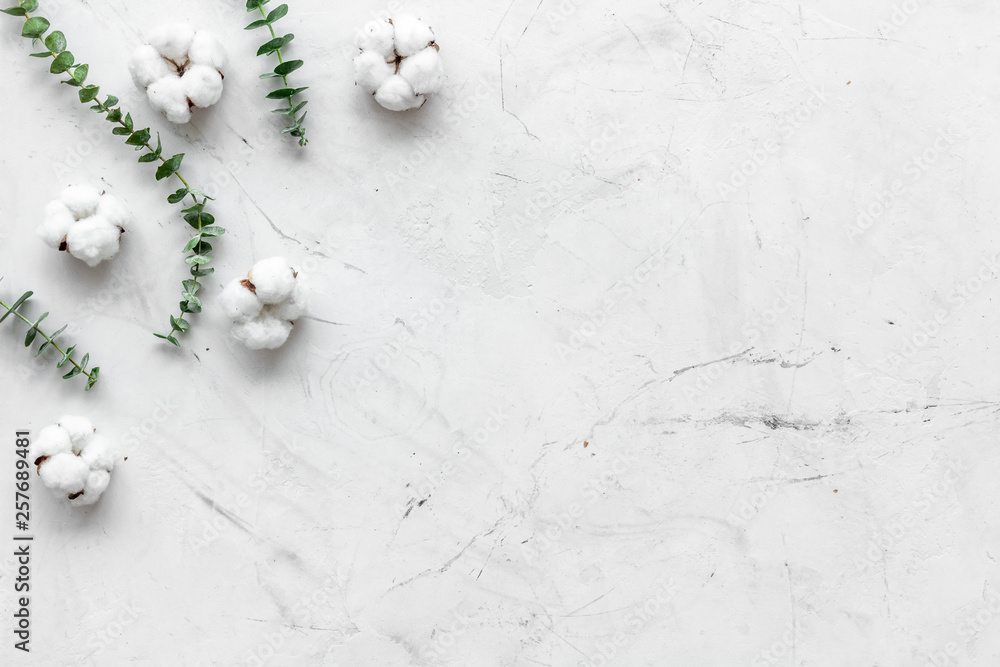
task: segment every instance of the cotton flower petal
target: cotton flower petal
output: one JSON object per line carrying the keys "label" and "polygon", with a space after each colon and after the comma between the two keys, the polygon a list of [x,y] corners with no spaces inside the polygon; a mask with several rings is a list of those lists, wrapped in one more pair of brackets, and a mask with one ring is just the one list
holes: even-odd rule
{"label": "cotton flower petal", "polygon": [[101,216],[96,215],[77,223],[72,227],[66,237],[67,249],[70,254],[84,262],[90,267],[94,267],[103,261],[113,259],[118,252],[120,244],[121,230]]}
{"label": "cotton flower petal", "polygon": [[354,59],[355,71],[355,79],[358,85],[369,93],[373,93],[391,76],[395,73],[394,64],[387,62],[381,54],[375,51],[364,51]]}
{"label": "cotton flower petal", "polygon": [[219,299],[219,304],[227,315],[234,321],[241,322],[257,317],[260,313],[264,305],[259,298],[244,285],[242,280],[236,279],[229,283],[223,291]]}
{"label": "cotton flower petal", "polygon": [[61,453],[50,457],[39,466],[39,476],[42,482],[58,496],[64,497],[69,494],[77,493],[84,490],[90,471],[89,466],[79,457],[71,453]]}
{"label": "cotton flower petal", "polygon": [[384,20],[374,20],[365,25],[358,34],[356,38],[356,44],[362,51],[371,51],[381,56],[384,61],[393,60],[395,56],[394,51],[394,29],[392,24]]}
{"label": "cotton flower petal", "polygon": [[100,197],[97,208],[96,214],[104,218],[114,225],[125,229],[131,221],[131,214],[121,201],[112,195],[106,193]]}
{"label": "cotton flower petal", "polygon": [[396,111],[404,111],[422,106],[426,98],[415,93],[411,85],[401,76],[397,74],[390,77],[376,90],[375,99],[380,105],[389,110]]}
{"label": "cotton flower petal", "polygon": [[84,491],[81,495],[69,500],[70,504],[75,507],[94,505],[100,498],[110,483],[111,477],[109,472],[102,470],[94,470],[89,473],[84,486]]}
{"label": "cotton flower petal", "polygon": [[77,454],[89,443],[94,436],[94,427],[91,421],[85,417],[67,415],[60,418],[58,422],[58,426],[66,430],[70,438],[73,445],[73,452]]}
{"label": "cotton flower petal", "polygon": [[257,297],[265,304],[276,304],[288,298],[295,286],[295,272],[284,257],[276,257],[263,260],[254,265],[249,278],[255,287]]}
{"label": "cotton flower petal", "polygon": [[443,62],[436,47],[427,47],[421,51],[403,60],[400,66],[399,73],[412,87],[415,93],[422,95],[431,94],[437,92],[443,84],[444,78]]}
{"label": "cotton flower petal", "polygon": [[186,59],[196,33],[193,28],[185,24],[176,23],[156,27],[147,34],[147,43],[164,57],[174,61],[179,65]]}
{"label": "cotton flower petal", "polygon": [[56,200],[45,206],[43,224],[36,230],[38,234],[47,245],[54,248],[59,248],[68,231],[76,221],[74,215],[62,201]]}
{"label": "cotton flower petal", "polygon": [[96,211],[101,194],[96,188],[84,185],[71,185],[64,190],[60,195],[60,199],[72,213],[77,221],[92,216]]}
{"label": "cotton flower petal", "polygon": [[110,440],[104,436],[99,434],[93,434],[93,436],[88,442],[81,452],[80,456],[92,470],[112,471],[115,464],[115,453]]}
{"label": "cotton flower petal", "polygon": [[267,317],[262,319],[256,319],[236,324],[232,329],[232,334],[235,339],[251,350],[277,349],[285,343],[289,336],[292,329],[292,323],[272,317]]}
{"label": "cotton flower petal", "polygon": [[181,124],[189,122],[191,117],[190,105],[188,101],[186,87],[181,78],[171,76],[156,81],[147,88],[147,93],[151,106],[156,110],[164,114],[170,122]]}
{"label": "cotton flower petal", "polygon": [[207,108],[218,102],[222,95],[223,89],[223,78],[219,71],[212,67],[204,65],[195,65],[186,71],[182,78],[187,99],[196,106],[200,108]]}
{"label": "cotton flower petal", "polygon": [[393,17],[392,22],[394,29],[394,36],[395,50],[398,55],[405,58],[413,55],[427,47],[435,39],[433,31],[429,26],[420,19],[412,15],[404,14]]}
{"label": "cotton flower petal", "polygon": [[33,440],[29,449],[29,457],[32,463],[40,457],[52,456],[63,453],[70,453],[72,449],[72,444],[70,433],[65,429],[57,425],[44,427]]}
{"label": "cotton flower petal", "polygon": [[297,280],[292,292],[286,300],[276,305],[269,306],[270,315],[278,319],[286,321],[293,322],[304,316],[308,311],[308,293],[301,280]]}
{"label": "cotton flower petal", "polygon": [[156,80],[169,76],[175,75],[175,71],[152,45],[143,45],[136,49],[130,57],[128,65],[133,81],[137,88],[143,90]]}
{"label": "cotton flower petal", "polygon": [[194,36],[188,52],[188,57],[193,63],[210,67],[221,72],[226,70],[228,63],[228,54],[220,41],[214,34],[204,31],[198,31]]}

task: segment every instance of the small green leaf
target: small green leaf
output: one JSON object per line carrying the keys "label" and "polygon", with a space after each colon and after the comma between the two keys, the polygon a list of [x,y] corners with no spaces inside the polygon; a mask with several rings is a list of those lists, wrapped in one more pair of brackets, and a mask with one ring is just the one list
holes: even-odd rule
{"label": "small green leaf", "polygon": [[149,141],[151,137],[150,129],[142,129],[132,133],[125,143],[140,148],[146,145]]}
{"label": "small green leaf", "polygon": [[124,127],[117,127],[112,129],[112,134],[119,136],[130,135],[131,131]]}
{"label": "small green leaf", "polygon": [[202,235],[208,237],[216,237],[221,236],[227,232],[223,227],[219,226],[209,225],[210,226],[203,227],[201,231]]}
{"label": "small green leaf", "polygon": [[23,26],[21,36],[35,39],[39,38],[49,29],[50,25],[49,21],[42,17],[32,17],[27,20]]}
{"label": "small green leaf", "polygon": [[67,349],[62,359],[57,364],[57,368],[61,368],[68,362],[69,362],[76,347],[75,345]]}
{"label": "small green leaf", "polygon": [[289,9],[287,4],[280,5],[269,13],[266,18],[266,22],[269,24],[273,23],[287,15]]}
{"label": "small green leaf", "polygon": [[25,0],[19,4],[29,14],[35,11],[38,7],[38,0]]}
{"label": "small green leaf", "polygon": [[254,21],[245,27],[245,30],[251,30],[266,26],[269,24],[265,19],[261,19]]}
{"label": "small green leaf", "polygon": [[130,113],[127,113],[123,121],[125,128],[127,128],[129,132],[132,132],[134,128],[132,119]]}
{"label": "small green leaf", "polygon": [[158,160],[158,156],[154,153],[146,153],[138,158],[138,163],[147,163],[154,162]]}
{"label": "small green leaf", "polygon": [[100,371],[100,367],[94,367],[90,373],[90,377],[86,386],[85,391],[89,391],[96,384],[98,380]]}
{"label": "small green leaf", "polygon": [[302,67],[304,65],[304,61],[300,60],[291,60],[280,64],[275,68],[274,72],[280,76],[286,76]]}
{"label": "small green leaf", "polygon": [[185,258],[185,263],[192,265],[202,265],[207,264],[211,262],[211,258],[203,255],[193,255]]}
{"label": "small green leaf", "polygon": [[47,48],[53,53],[57,54],[62,52],[66,49],[67,43],[65,36],[61,31],[54,31],[45,38],[44,43]]}
{"label": "small green leaf", "polygon": [[74,63],[74,57],[72,53],[68,51],[63,51],[56,56],[53,62],[50,66],[50,72],[54,74],[62,73],[68,70]]}
{"label": "small green leaf", "polygon": [[85,81],[88,75],[89,71],[89,66],[86,64],[82,64],[77,66],[76,66],[72,74],[73,79],[78,83],[81,84]]}
{"label": "small green leaf", "polygon": [[287,35],[273,39],[267,42],[260,47],[257,53],[258,56],[274,53],[282,48],[294,39],[294,34],[287,34]]}
{"label": "small green leaf", "polygon": [[189,190],[185,188],[182,188],[168,196],[168,203],[173,204],[181,203],[188,194]]}
{"label": "small green leaf", "polygon": [[207,268],[195,265],[191,267],[190,274],[197,278],[206,277],[212,275],[216,270],[212,267]]}
{"label": "small green leaf", "polygon": [[70,379],[81,373],[82,371],[80,367],[75,366],[75,367],[62,377],[65,379]]}
{"label": "small green leaf", "polygon": [[79,90],[79,96],[81,103],[86,103],[92,101],[97,98],[100,90],[98,86],[85,86]]}
{"label": "small green leaf", "polygon": [[0,323],[9,316],[9,315],[15,311],[33,295],[33,292],[29,291],[24,294],[16,301],[10,306],[7,312],[0,316]]}
{"label": "small green leaf", "polygon": [[0,12],[10,15],[19,17],[23,17],[27,15],[27,10],[19,6],[20,7],[15,7],[0,9]]}
{"label": "small green leaf", "polygon": [[178,171],[181,165],[184,155],[185,154],[177,154],[168,159],[157,169],[156,176],[156,180],[162,180],[172,175]]}
{"label": "small green leaf", "polygon": [[180,347],[179,342],[171,335],[166,335],[158,334],[154,333],[153,335],[158,338],[169,342],[178,347]]}

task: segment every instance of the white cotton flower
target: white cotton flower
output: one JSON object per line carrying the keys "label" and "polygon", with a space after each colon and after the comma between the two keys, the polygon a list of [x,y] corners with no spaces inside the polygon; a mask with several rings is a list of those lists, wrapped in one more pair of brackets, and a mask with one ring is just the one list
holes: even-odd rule
{"label": "white cotton flower", "polygon": [[436,47],[430,46],[412,56],[404,59],[400,65],[399,75],[407,81],[418,95],[425,95],[437,92],[443,83],[444,79],[443,62]]}
{"label": "white cotton flower", "polygon": [[166,117],[168,121],[178,124],[184,124],[190,121],[191,115],[191,104],[188,99],[185,85],[181,78],[170,76],[153,82],[146,89],[147,97],[152,107]]}
{"label": "white cotton flower", "polygon": [[375,21],[368,24],[358,35],[356,42],[361,51],[355,60],[355,79],[357,84],[368,92],[373,94],[376,101],[385,108],[394,111],[403,111],[421,107],[426,100],[426,95],[436,93],[444,83],[444,71],[433,31],[430,26],[418,18],[411,15],[400,15],[392,18],[389,22]]}
{"label": "white cotton flower", "polygon": [[232,336],[250,350],[276,349],[284,344],[292,331],[294,321],[304,316],[307,309],[307,290],[296,272],[284,257],[275,257],[256,263],[246,279],[236,279],[227,285],[220,300],[223,309],[233,321]]}
{"label": "white cotton flower", "polygon": [[119,250],[121,237],[131,217],[124,205],[115,197],[91,187],[76,185],[65,189],[59,199],[46,205],[43,221],[36,232],[48,246],[68,253],[92,267],[104,261],[114,258]]}
{"label": "white cotton flower", "polygon": [[182,61],[187,59],[189,50],[195,38],[195,30],[188,25],[179,23],[157,26],[147,34],[147,43],[155,49],[162,57],[175,61],[179,66]]}
{"label": "white cotton flower", "polygon": [[151,105],[171,122],[181,124],[190,122],[192,108],[207,108],[217,103],[223,94],[224,71],[228,64],[228,55],[215,35],[180,24],[159,27],[149,33],[148,44],[136,49],[130,58],[129,67],[135,85],[146,93]]}
{"label": "white cotton flower", "polygon": [[200,31],[195,34],[188,52],[188,57],[194,64],[208,66],[221,72],[227,68],[228,62],[228,55],[220,41],[214,34],[204,31]]}
{"label": "white cotton flower", "polygon": [[375,93],[385,80],[394,75],[395,71],[394,63],[387,62],[381,54],[374,51],[363,51],[354,61],[356,83],[369,93]]}
{"label": "white cotton flower", "polygon": [[51,247],[58,249],[64,240],[69,230],[76,221],[76,217],[60,199],[45,205],[43,224],[39,226],[37,232],[44,242]]}
{"label": "white cotton flower", "polygon": [[43,428],[32,442],[29,451],[29,457],[36,466],[38,458],[53,456],[57,454],[71,452],[72,446],[70,434],[66,429],[58,425],[52,425]]}
{"label": "white cotton flower", "polygon": [[249,280],[254,286],[257,297],[265,304],[276,304],[282,302],[290,296],[296,284],[295,272],[284,257],[276,257],[263,260],[254,265],[249,275]]}
{"label": "white cotton flower", "polygon": [[247,280],[235,279],[226,286],[221,295],[219,301],[225,313],[235,322],[244,322],[259,315],[264,306],[262,302],[250,288],[252,284]]}
{"label": "white cotton flower", "polygon": [[425,101],[424,97],[416,95],[411,85],[401,76],[397,74],[390,77],[379,87],[375,94],[376,101],[385,108],[392,111],[403,111],[420,107]]}
{"label": "white cotton flower", "polygon": [[95,214],[101,196],[101,192],[93,187],[85,185],[71,185],[62,192],[59,198],[71,212],[77,221]]}
{"label": "white cotton flower", "polygon": [[41,431],[32,446],[32,456],[41,482],[58,497],[67,499],[74,506],[92,505],[99,499],[108,486],[116,458],[113,446],[103,435],[95,434],[91,422],[83,417],[63,416],[58,425],[47,427]]}
{"label": "white cotton flower", "polygon": [[91,421],[85,417],[67,415],[60,418],[58,425],[68,433],[72,444],[72,449],[74,453],[79,454],[82,449],[89,443],[94,436],[95,430]]}
{"label": "white cotton flower", "polygon": [[234,338],[251,350],[271,350],[279,348],[287,341],[292,329],[292,323],[273,317],[263,317],[235,324],[231,332]]}
{"label": "white cotton flower", "polygon": [[73,225],[66,237],[66,249],[70,254],[93,268],[103,261],[113,259],[118,251],[122,234],[121,229],[99,215],[94,215]]}

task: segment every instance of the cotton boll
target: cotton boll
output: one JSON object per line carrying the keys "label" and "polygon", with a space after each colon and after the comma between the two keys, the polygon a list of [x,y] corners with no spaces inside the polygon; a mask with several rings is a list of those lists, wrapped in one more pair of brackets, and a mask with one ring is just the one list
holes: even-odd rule
{"label": "cotton boll", "polygon": [[38,474],[44,484],[58,496],[77,493],[84,490],[90,471],[89,466],[79,457],[71,453],[60,453],[49,458],[40,465]]}
{"label": "cotton boll", "polygon": [[394,59],[394,26],[385,20],[376,20],[367,23],[357,36],[356,43],[361,50],[373,52],[381,56],[384,61]]}
{"label": "cotton boll", "polygon": [[95,434],[80,454],[81,458],[85,461],[91,470],[101,470],[110,472],[114,468],[115,460],[115,454],[110,441],[105,437],[99,434]]}
{"label": "cotton boll", "polygon": [[364,51],[354,60],[355,70],[355,79],[358,85],[370,93],[374,93],[382,84],[387,79],[395,73],[394,64],[386,62],[382,55],[374,51]]}
{"label": "cotton boll", "polygon": [[186,86],[181,78],[170,76],[156,81],[147,88],[147,93],[150,103],[154,109],[164,114],[170,122],[181,124],[189,122],[191,117],[190,105],[187,97]]}
{"label": "cotton boll", "polygon": [[143,90],[156,80],[173,75],[174,71],[155,48],[150,45],[143,45],[135,50],[129,60],[129,70],[136,87]]}
{"label": "cotton boll", "polygon": [[395,50],[398,55],[405,58],[413,55],[427,47],[434,39],[433,30],[419,18],[405,14],[393,17],[392,22],[394,28]]}
{"label": "cotton boll", "polygon": [[286,299],[292,292],[296,283],[294,272],[284,257],[275,257],[257,262],[250,273],[250,281],[255,286],[256,296],[265,304],[276,304]]}
{"label": "cotton boll", "polygon": [[131,218],[131,214],[121,201],[112,195],[104,194],[99,200],[96,214],[104,218],[113,225],[124,229],[128,224]]}
{"label": "cotton boll", "polygon": [[198,31],[194,36],[188,52],[189,59],[195,64],[207,66],[219,71],[224,71],[228,64],[228,55],[222,44],[214,34],[204,31]]}
{"label": "cotton boll", "polygon": [[420,107],[426,99],[422,96],[416,95],[410,84],[401,76],[397,74],[390,77],[380,86],[375,95],[376,101],[385,108],[394,111],[403,111]]}
{"label": "cotton boll", "polygon": [[42,429],[31,444],[29,455],[32,464],[40,457],[49,457],[59,454],[71,452],[72,444],[70,434],[66,429],[53,424]]}
{"label": "cotton boll", "polygon": [[84,185],[71,185],[64,190],[59,198],[71,212],[77,221],[92,216],[96,211],[101,195],[100,191],[93,187]]}
{"label": "cotton boll", "polygon": [[57,200],[49,203],[44,210],[44,219],[42,225],[38,228],[37,233],[46,244],[54,248],[59,248],[68,231],[76,221],[74,215],[62,201]]}
{"label": "cotton boll", "polygon": [[251,350],[277,349],[285,343],[292,329],[292,323],[272,317],[267,317],[236,324],[231,331],[234,338]]}
{"label": "cotton boll", "polygon": [[69,501],[72,506],[89,506],[95,504],[100,498],[109,485],[111,477],[109,472],[102,470],[95,470],[90,472],[85,483],[83,493]]}
{"label": "cotton boll", "polygon": [[235,321],[242,322],[258,316],[263,308],[263,304],[256,294],[243,284],[243,280],[237,279],[227,284],[220,297],[219,302],[225,313]]}
{"label": "cotton boll", "polygon": [[444,72],[443,63],[437,48],[431,46],[403,60],[400,66],[399,75],[407,81],[418,95],[424,95],[438,92],[444,80]]}
{"label": "cotton boll", "polygon": [[182,78],[187,99],[197,107],[206,108],[215,104],[221,97],[223,90],[223,81],[222,76],[218,70],[210,66],[202,65],[195,65],[186,71]]}
{"label": "cotton boll", "polygon": [[302,317],[307,313],[308,305],[307,291],[300,280],[296,280],[295,286],[291,294],[288,299],[281,303],[270,307],[270,314],[277,319],[292,322]]}
{"label": "cotton boll", "polygon": [[194,29],[187,25],[178,23],[160,26],[150,31],[147,37],[147,42],[159,53],[164,57],[174,61],[178,66],[186,60],[195,35]]}
{"label": "cotton boll", "polygon": [[58,426],[66,430],[71,440],[73,452],[78,454],[91,440],[94,436],[94,427],[91,421],[85,417],[67,415],[59,419]]}
{"label": "cotton boll", "polygon": [[74,225],[67,235],[67,249],[71,255],[83,261],[90,267],[94,267],[103,261],[112,259],[117,254],[120,243],[121,230],[102,217],[95,215]]}

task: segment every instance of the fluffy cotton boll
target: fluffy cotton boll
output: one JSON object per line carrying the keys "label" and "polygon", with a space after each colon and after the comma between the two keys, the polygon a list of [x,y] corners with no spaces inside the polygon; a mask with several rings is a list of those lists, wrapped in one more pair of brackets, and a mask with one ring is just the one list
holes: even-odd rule
{"label": "fluffy cotton boll", "polygon": [[270,307],[270,314],[277,319],[292,322],[304,316],[308,311],[308,293],[301,280],[296,280],[295,286],[291,294],[288,299],[281,303]]}
{"label": "fluffy cotton boll", "polygon": [[89,466],[79,457],[71,453],[60,453],[49,458],[40,465],[38,474],[44,485],[51,489],[57,496],[64,496],[80,492],[84,489],[91,470]]}
{"label": "fluffy cotton boll", "polygon": [[44,210],[44,217],[42,225],[38,228],[37,233],[46,244],[54,248],[59,248],[68,231],[76,221],[75,216],[62,201],[58,200],[49,203]]}
{"label": "fluffy cotton boll", "polygon": [[403,60],[400,65],[399,73],[411,86],[416,94],[423,95],[434,93],[440,89],[444,79],[444,73],[443,62],[437,48],[431,46]]}
{"label": "fluffy cotton boll", "polygon": [[207,108],[218,102],[222,95],[223,89],[223,79],[219,71],[212,67],[204,65],[195,65],[186,71],[181,80],[188,100],[199,108]]}
{"label": "fluffy cotton boll", "polygon": [[198,31],[194,36],[188,52],[188,57],[193,63],[210,67],[216,70],[224,72],[228,64],[228,55],[222,44],[214,34],[204,31]]}
{"label": "fluffy cotton boll", "polygon": [[158,53],[180,65],[187,57],[195,36],[195,30],[187,25],[178,23],[159,26],[148,33],[147,41]]}
{"label": "fluffy cotton boll", "polygon": [[233,337],[251,350],[277,349],[285,343],[292,331],[292,323],[272,317],[267,317],[260,319],[255,319],[235,325],[232,330]]}
{"label": "fluffy cotton boll", "polygon": [[84,185],[73,185],[66,188],[61,194],[59,198],[70,211],[77,221],[92,216],[96,211],[101,195],[100,191],[93,187]]}
{"label": "fluffy cotton boll", "polygon": [[110,472],[114,468],[115,460],[115,454],[109,439],[96,433],[79,455],[85,461],[91,470],[101,470]]}
{"label": "fluffy cotton boll", "polygon": [[67,415],[59,419],[58,426],[64,429],[68,433],[73,445],[72,449],[74,453],[78,453],[89,444],[94,435],[95,430],[91,421],[85,417]]}
{"label": "fluffy cotton boll", "polygon": [[258,262],[250,272],[250,281],[254,285],[257,297],[265,304],[277,304],[287,299],[294,289],[296,282],[294,271],[284,257],[275,257]]}
{"label": "fluffy cotton boll", "polygon": [[82,494],[70,500],[71,506],[87,506],[95,504],[100,498],[109,485],[111,477],[110,473],[104,470],[93,470],[88,474]]}
{"label": "fluffy cotton boll", "polygon": [[70,453],[72,449],[72,442],[69,431],[58,425],[52,425],[42,429],[30,445],[29,457],[32,463],[42,457],[49,457],[64,453]]}
{"label": "fluffy cotton boll", "polygon": [[126,228],[131,219],[131,214],[121,201],[112,195],[105,194],[100,197],[97,209],[96,214],[104,218],[113,225],[123,228]]}
{"label": "fluffy cotton boll", "polygon": [[156,80],[173,75],[175,72],[154,47],[150,45],[144,45],[133,51],[128,64],[130,73],[137,88],[143,90]]}
{"label": "fluffy cotton boll", "polygon": [[435,39],[432,29],[420,19],[414,16],[405,14],[393,17],[392,22],[394,28],[395,50],[400,57],[409,57],[424,49]]}
{"label": "fluffy cotton boll", "polygon": [[383,20],[374,20],[364,26],[357,36],[356,43],[361,50],[373,52],[381,56],[384,61],[394,59],[394,26],[388,22]]}
{"label": "fluffy cotton boll", "polygon": [[240,322],[257,317],[263,308],[263,304],[256,294],[243,284],[243,280],[237,279],[229,283],[224,289],[220,297],[219,302],[224,311],[232,320]]}
{"label": "fluffy cotton boll", "polygon": [[386,61],[382,55],[374,51],[364,51],[355,58],[355,77],[357,84],[370,93],[374,93],[386,80],[396,72],[393,64]]}
{"label": "fluffy cotton boll", "polygon": [[376,101],[385,108],[392,111],[403,111],[420,107],[426,99],[422,96],[416,95],[410,84],[401,76],[397,74],[390,77],[380,86],[375,95]]}
{"label": "fluffy cotton boll", "polygon": [[182,78],[170,76],[153,82],[147,89],[147,94],[151,105],[156,110],[164,114],[169,121],[178,124],[183,124],[189,122],[191,117],[191,111],[187,96],[186,86]]}
{"label": "fluffy cotton boll", "polygon": [[115,257],[119,249],[120,243],[121,230],[102,217],[95,215],[74,225],[69,231],[66,238],[67,248],[70,254],[93,268],[103,261],[109,260]]}

